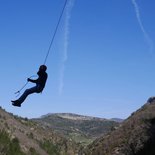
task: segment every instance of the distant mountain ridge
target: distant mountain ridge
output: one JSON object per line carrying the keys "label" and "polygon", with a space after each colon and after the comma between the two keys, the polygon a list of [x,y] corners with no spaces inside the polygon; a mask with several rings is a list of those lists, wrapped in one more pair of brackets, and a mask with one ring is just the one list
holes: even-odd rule
{"label": "distant mountain ridge", "polygon": [[53,130],[58,132],[58,133],[62,134],[78,143],[86,145],[90,143],[95,139],[106,133],[111,131],[111,129],[116,127],[119,126],[120,123],[110,120],[102,118],[87,116],[80,115],[71,113],[57,113],[53,114],[50,114],[44,115],[39,118],[33,119],[32,120],[36,122],[42,126],[53,129]]}
{"label": "distant mountain ridge", "polygon": [[53,116],[51,115],[56,116],[68,119],[75,120],[108,120],[108,119],[96,117],[82,115],[71,113],[49,113],[40,117],[42,118],[46,118],[44,117]]}
{"label": "distant mountain ridge", "polygon": [[63,118],[74,120],[98,120],[107,121],[105,120],[110,121],[120,122],[120,123],[124,121],[124,119],[118,118],[112,118],[110,119],[98,117],[90,116],[83,115],[72,113],[50,113],[43,115],[39,118],[45,118],[49,116],[53,116],[51,115],[56,116]]}
{"label": "distant mountain ridge", "polygon": [[118,122],[122,123],[124,120],[125,119],[115,118],[111,118],[110,120],[117,122]]}

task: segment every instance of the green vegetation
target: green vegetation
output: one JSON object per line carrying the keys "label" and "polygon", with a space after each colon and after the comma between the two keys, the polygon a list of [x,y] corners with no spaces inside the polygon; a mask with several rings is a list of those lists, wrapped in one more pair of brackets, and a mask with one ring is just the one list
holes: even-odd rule
{"label": "green vegetation", "polygon": [[29,150],[29,155],[39,155],[34,148],[31,147]]}
{"label": "green vegetation", "polygon": [[19,140],[16,138],[15,138],[11,140],[8,134],[9,133],[7,133],[3,130],[1,131],[0,132],[0,150],[1,154],[10,155],[25,155],[21,150],[19,143]]}
{"label": "green vegetation", "polygon": [[44,149],[48,154],[53,155],[59,155],[59,150],[57,146],[56,146],[51,142],[49,140],[45,140],[45,141],[40,143],[40,147]]}
{"label": "green vegetation", "polygon": [[72,140],[73,138],[75,142],[81,144],[82,146],[86,146],[91,143],[93,142],[92,138],[87,137],[78,133],[70,133],[69,135]]}
{"label": "green vegetation", "polygon": [[35,138],[34,137],[33,133],[31,132],[28,134],[26,135],[31,139]]}
{"label": "green vegetation", "polygon": [[119,126],[119,123],[109,120],[101,119],[92,117],[84,116],[73,114],[50,114],[48,115],[38,119],[34,119],[34,121],[35,121],[41,125],[41,126],[53,129],[53,130],[58,132],[58,133],[62,134],[67,138],[71,139],[77,143],[85,147],[85,146],[89,144],[95,139],[111,131],[111,129],[116,127]]}

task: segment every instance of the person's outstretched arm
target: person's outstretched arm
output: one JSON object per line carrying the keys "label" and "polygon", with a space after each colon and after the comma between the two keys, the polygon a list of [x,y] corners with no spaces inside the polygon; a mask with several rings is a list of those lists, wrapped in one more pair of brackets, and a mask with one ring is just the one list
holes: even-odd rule
{"label": "person's outstretched arm", "polygon": [[38,81],[38,79],[34,80],[29,78],[27,80],[28,82],[37,83]]}

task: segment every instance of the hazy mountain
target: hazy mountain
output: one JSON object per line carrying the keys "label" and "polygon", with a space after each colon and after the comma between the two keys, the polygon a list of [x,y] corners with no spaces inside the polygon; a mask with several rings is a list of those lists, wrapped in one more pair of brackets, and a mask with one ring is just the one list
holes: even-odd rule
{"label": "hazy mountain", "polygon": [[111,130],[119,125],[120,124],[116,122],[111,120],[100,118],[95,117],[85,116],[69,113],[57,113],[55,114],[49,114],[45,115],[40,118],[34,119],[32,120],[34,121],[40,124],[40,125],[49,129],[52,129],[58,133],[65,135],[68,138],[70,138],[76,142],[82,144],[82,145],[86,145],[90,143],[95,139],[111,131]]}
{"label": "hazy mountain", "polygon": [[119,128],[113,131],[105,136],[103,136],[98,139],[96,139],[93,143],[89,145],[85,151],[84,155],[155,155],[155,98],[150,98],[147,103],[138,110],[132,114],[129,118],[125,120]]}
{"label": "hazy mountain", "polygon": [[1,108],[0,109],[0,154],[3,155],[74,155],[78,152],[79,148],[71,139],[69,140],[65,138],[61,135],[61,136],[53,131],[53,130],[41,127],[36,123],[27,119],[28,118],[21,118],[12,114],[7,112]]}
{"label": "hazy mountain", "polygon": [[115,118],[111,118],[111,120],[117,122],[122,123],[124,120],[125,119]]}

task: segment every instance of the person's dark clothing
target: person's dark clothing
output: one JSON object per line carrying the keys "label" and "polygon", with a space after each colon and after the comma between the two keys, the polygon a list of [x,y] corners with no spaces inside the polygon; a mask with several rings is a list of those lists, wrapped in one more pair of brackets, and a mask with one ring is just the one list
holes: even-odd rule
{"label": "person's dark clothing", "polygon": [[34,80],[29,78],[26,80],[36,84],[37,85],[29,89],[26,89],[25,91],[18,100],[12,101],[14,106],[18,106],[20,107],[21,105],[27,97],[29,95],[33,93],[38,93],[42,92],[45,86],[47,79],[48,76],[46,72],[40,68],[38,72],[37,73],[39,77],[37,77],[39,78]]}
{"label": "person's dark clothing", "polygon": [[39,70],[37,73],[39,77],[37,77],[39,78],[35,80],[27,78],[29,79],[27,80],[33,83],[36,83],[36,85],[38,89],[38,93],[42,92],[43,88],[44,89],[46,82],[48,76],[47,73]]}

